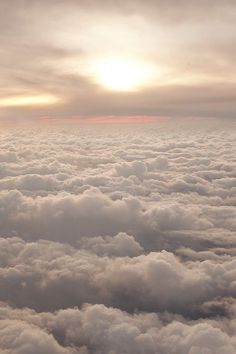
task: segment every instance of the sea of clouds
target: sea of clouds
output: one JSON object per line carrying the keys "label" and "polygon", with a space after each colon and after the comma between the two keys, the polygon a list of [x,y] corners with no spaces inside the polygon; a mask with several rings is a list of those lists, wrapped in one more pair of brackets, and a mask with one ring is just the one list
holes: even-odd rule
{"label": "sea of clouds", "polygon": [[148,124],[85,126],[15,127],[1,129],[0,138],[0,353],[5,354],[235,354],[236,350],[236,156],[236,123],[211,120],[207,123],[203,120],[174,120]]}

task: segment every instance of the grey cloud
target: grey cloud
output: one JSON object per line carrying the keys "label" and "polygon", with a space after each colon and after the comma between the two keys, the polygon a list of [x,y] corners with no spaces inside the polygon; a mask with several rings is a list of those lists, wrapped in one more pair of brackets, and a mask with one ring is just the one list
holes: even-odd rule
{"label": "grey cloud", "polygon": [[33,198],[24,196],[19,191],[2,192],[0,196],[0,204],[2,209],[1,224],[1,236],[13,234],[12,232],[27,240],[35,240],[43,238],[58,241],[63,241],[65,233],[67,236],[66,241],[73,244],[82,237],[90,237],[98,235],[114,235],[121,231],[134,234],[142,245],[148,244],[153,237],[157,244],[160,240],[160,234],[172,230],[207,230],[213,228],[219,228],[223,227],[231,232],[235,231],[235,225],[234,221],[235,211],[233,207],[227,206],[222,206],[221,208],[198,206],[183,206],[178,203],[169,203],[164,206],[157,204],[148,208],[144,205],[136,198],[128,196],[121,199],[113,200],[97,189],[91,187],[78,196],[67,193],[62,193]]}
{"label": "grey cloud", "polygon": [[31,326],[23,322],[11,321],[4,320],[6,321],[2,321],[2,325],[0,326],[1,340],[0,346],[2,353],[7,354],[21,354],[19,353],[29,354],[33,353],[38,354],[42,353],[47,354],[72,354],[79,353],[79,351],[76,351],[71,348],[66,349],[59,345],[55,339],[45,331],[38,328],[34,326]]}
{"label": "grey cloud", "polygon": [[120,233],[112,237],[108,236],[103,237],[99,236],[91,238],[84,238],[76,244],[83,248],[93,252],[99,255],[105,255],[122,257],[129,256],[136,256],[142,253],[143,249],[133,236],[128,235],[125,233]]}
{"label": "grey cloud", "polygon": [[[14,322],[19,332],[25,332],[27,327],[34,327],[34,340],[32,340],[33,334],[27,338],[26,336],[21,336],[21,342],[28,340],[35,343],[34,350],[43,346],[44,350],[55,350],[55,353],[73,353],[80,354],[101,353],[108,354],[112,351],[117,354],[126,352],[128,354],[134,353],[143,354],[165,353],[182,354],[203,352],[221,354],[225,353],[229,354],[233,354],[235,350],[235,338],[230,332],[235,326],[233,319],[226,323],[222,326],[219,321],[204,323],[200,322],[190,323],[185,321],[180,317],[175,317],[167,314],[163,317],[156,314],[138,314],[131,316],[126,313],[112,308],[108,308],[102,305],[97,305],[93,306],[89,305],[84,306],[82,310],[70,309],[51,314],[47,313],[38,314],[32,311],[26,310],[14,310],[1,304],[1,316],[4,325]],[[19,352],[14,347],[14,343],[5,340],[6,335],[12,335],[14,330],[14,325],[10,325],[8,331],[1,336],[1,348],[11,350],[14,354]],[[62,345],[66,345],[66,348],[57,345],[57,351],[52,346],[53,339],[51,333]],[[35,339],[40,336],[44,339],[44,343],[39,343]],[[45,334],[45,331],[51,332],[50,335]],[[24,322],[20,319],[24,316]],[[9,320],[5,319],[7,315]]]}
{"label": "grey cloud", "polygon": [[[177,3],[173,0],[169,0],[164,3],[160,0],[156,1],[148,0],[145,7],[141,0],[128,0],[125,4],[121,1],[97,0],[99,1],[93,0],[90,1],[82,0],[77,1],[73,0],[66,1],[62,0],[58,0],[48,6],[50,10],[54,9],[54,13],[56,13],[57,7],[64,9],[88,9],[91,11],[100,11],[100,12],[108,10],[119,10],[129,15],[133,12],[139,13],[137,12],[151,13],[153,10],[155,15],[161,14],[165,14],[169,18],[176,19],[185,17],[191,15],[191,19],[197,18],[201,15],[204,15],[204,11],[210,8],[214,14],[219,16],[218,10],[222,8],[222,3],[218,0],[217,1],[211,0],[204,1],[202,0],[197,3],[193,0],[192,1],[182,0]],[[17,10],[16,12],[20,18],[26,16],[25,11],[26,6],[28,5],[28,12],[34,13],[45,7],[45,3],[37,0],[30,1],[28,0],[18,0],[20,1],[11,0],[11,5],[14,4]],[[224,11],[222,15],[227,15],[230,9],[234,8],[235,4],[233,0],[227,0],[224,5],[225,5]],[[10,6],[3,3],[2,6],[9,16],[14,16],[14,11],[7,12]]]}
{"label": "grey cloud", "polygon": [[[111,248],[111,239],[107,238],[101,244],[97,238],[89,248],[89,243],[85,244],[87,250],[82,249],[78,250],[69,246],[47,241],[40,241],[36,243],[26,243],[19,239],[13,238],[11,239],[1,239],[0,249],[2,258],[2,266],[0,279],[2,291],[0,300],[22,307],[27,306],[42,311],[76,306],[80,306],[85,302],[102,303],[129,311],[169,311],[191,317],[196,313],[201,313],[201,304],[219,297],[235,297],[235,289],[233,281],[235,277],[234,270],[235,262],[232,257],[220,257],[220,263],[216,264],[215,259],[211,257],[201,263],[192,261],[183,263],[171,253],[165,252],[155,252],[134,257],[127,257],[128,251],[134,256],[137,249],[140,254],[141,248],[131,239],[132,243],[126,248],[126,252],[119,250],[118,246]],[[107,252],[110,256],[114,255],[118,258],[100,257],[92,252],[97,243],[97,253]],[[117,241],[115,237],[113,244]],[[193,254],[191,259],[195,260]]]}

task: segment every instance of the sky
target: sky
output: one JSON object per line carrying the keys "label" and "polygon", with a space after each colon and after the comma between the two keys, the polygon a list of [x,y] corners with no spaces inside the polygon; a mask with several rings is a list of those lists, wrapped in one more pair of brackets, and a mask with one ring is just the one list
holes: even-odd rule
{"label": "sky", "polygon": [[212,0],[116,0],[0,0],[0,354],[236,354],[236,104],[236,44],[236,2]]}
{"label": "sky", "polygon": [[70,120],[87,121],[107,117],[111,120],[115,117],[153,117],[194,117],[231,119],[235,118],[235,87],[236,83],[235,58],[236,33],[235,29],[236,13],[236,5],[234,0],[202,0],[198,1],[186,0],[148,1],[134,0],[121,1],[95,0],[56,0],[52,1],[40,0],[0,0],[0,72],[1,76],[0,91],[0,119],[5,122],[40,121]]}

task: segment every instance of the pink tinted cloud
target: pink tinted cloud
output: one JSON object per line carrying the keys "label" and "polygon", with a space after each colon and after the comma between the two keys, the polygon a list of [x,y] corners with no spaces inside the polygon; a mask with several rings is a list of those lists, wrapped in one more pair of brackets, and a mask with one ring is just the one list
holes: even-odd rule
{"label": "pink tinted cloud", "polygon": [[168,120],[169,118],[170,117],[160,116],[98,116],[86,117],[86,118],[77,116],[79,117],[56,118],[58,117],[51,118],[53,117],[41,117],[40,120],[41,122],[50,123],[58,123],[65,124],[63,123],[74,124],[74,123],[81,124],[120,124],[141,123],[151,123],[155,122],[159,120]]}

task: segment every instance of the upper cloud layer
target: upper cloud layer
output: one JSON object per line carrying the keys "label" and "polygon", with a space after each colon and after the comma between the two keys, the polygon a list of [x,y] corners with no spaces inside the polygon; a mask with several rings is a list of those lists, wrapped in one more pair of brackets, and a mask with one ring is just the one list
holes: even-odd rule
{"label": "upper cloud layer", "polygon": [[[234,28],[236,13],[235,2],[230,0],[222,2],[218,0],[197,1],[145,1],[136,0],[122,1],[58,1],[49,3],[36,0],[30,1],[13,1],[0,3],[1,29],[0,34],[2,43],[0,60],[1,68],[0,107],[2,100],[11,100],[18,96],[25,97],[51,95],[58,99],[58,103],[48,107],[47,101],[44,106],[8,107],[1,107],[1,120],[24,120],[44,117],[62,119],[69,117],[140,115],[165,116],[194,116],[235,118],[235,88],[236,80],[234,72],[235,52],[235,33]],[[144,61],[150,67],[154,66],[158,74],[153,82],[137,91],[127,93],[113,92],[104,88],[89,71],[89,66],[95,67],[94,61],[102,57],[108,58],[112,56]],[[47,37],[43,35],[42,28],[47,31]],[[212,16],[206,16],[210,11]]]}

